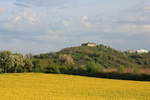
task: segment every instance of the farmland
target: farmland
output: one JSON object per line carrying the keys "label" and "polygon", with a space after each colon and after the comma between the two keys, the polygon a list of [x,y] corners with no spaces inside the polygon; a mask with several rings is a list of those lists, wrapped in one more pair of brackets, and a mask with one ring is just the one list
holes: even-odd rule
{"label": "farmland", "polygon": [[93,78],[80,76],[76,76],[59,74],[44,74],[26,73],[22,73],[20,74],[1,74],[0,77],[0,99],[3,100],[150,100],[150,82],[131,81],[123,80],[101,79],[103,78]]}

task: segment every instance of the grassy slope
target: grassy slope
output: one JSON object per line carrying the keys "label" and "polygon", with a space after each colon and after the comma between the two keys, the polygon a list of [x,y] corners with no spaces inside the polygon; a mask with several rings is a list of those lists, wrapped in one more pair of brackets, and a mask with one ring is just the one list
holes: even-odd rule
{"label": "grassy slope", "polygon": [[27,73],[25,74],[4,74],[0,75],[0,96],[1,100],[150,100],[150,82],[126,81],[122,80],[102,79],[85,77],[77,76],[65,75],[45,74],[41,74]]}
{"label": "grassy slope", "polygon": [[71,56],[72,57],[73,57],[75,63],[79,65],[83,65],[88,61],[90,61],[100,64],[105,67],[110,67],[110,68],[114,67],[115,68],[120,66],[131,67],[138,66],[134,61],[134,60],[129,57],[129,56],[124,53],[109,47],[103,45],[99,45],[95,47],[82,46],[76,47],[66,48],[56,53],[53,53],[41,54],[41,58],[49,58],[57,60],[59,60],[59,56],[62,55],[66,54]]}
{"label": "grassy slope", "polygon": [[146,54],[129,54],[129,57],[133,59],[134,61],[135,62],[143,67],[149,67],[150,69],[150,53]]}

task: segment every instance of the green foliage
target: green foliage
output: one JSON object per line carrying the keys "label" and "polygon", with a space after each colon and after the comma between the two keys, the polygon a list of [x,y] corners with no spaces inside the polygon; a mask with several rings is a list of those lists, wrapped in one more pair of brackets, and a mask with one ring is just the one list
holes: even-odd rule
{"label": "green foliage", "polygon": [[139,74],[140,72],[139,68],[135,67],[133,69],[133,74]]}
{"label": "green foliage", "polygon": [[43,68],[44,69],[40,59],[34,59],[32,60],[33,68],[33,72],[43,72]]}
{"label": "green foliage", "polygon": [[11,56],[11,52],[9,51],[3,51],[1,52],[0,53],[0,64],[1,70],[3,73],[7,73],[9,68],[12,66],[13,66],[12,57]]}
{"label": "green foliage", "polygon": [[34,73],[35,72],[44,72],[44,68],[48,66],[54,62],[49,58],[48,60],[48,58],[42,59],[44,58],[40,59],[42,58],[38,59],[40,58],[34,58],[33,60],[32,58],[33,69],[32,67]]}
{"label": "green foliage", "polygon": [[65,65],[68,66],[73,66],[74,65],[74,61],[72,57],[69,55],[63,54],[65,55],[59,55],[59,59],[60,63]]}
{"label": "green foliage", "polygon": [[20,54],[14,54],[12,55],[11,55],[14,65],[13,67],[12,65],[13,69],[12,71],[11,69],[12,73],[14,69],[15,71],[16,72],[24,72],[24,68],[23,68],[25,65],[24,59],[26,59]]}
{"label": "green foliage", "polygon": [[32,61],[29,59],[24,59],[24,62],[25,64],[23,68],[24,70],[24,72],[31,72],[33,67]]}
{"label": "green foliage", "polygon": [[89,73],[97,73],[103,71],[101,66],[100,65],[93,62],[87,62],[84,67],[85,67],[86,72]]}
{"label": "green foliage", "polygon": [[16,72],[25,72],[30,69],[30,71],[32,71],[31,66],[32,68],[32,63],[27,59],[22,56],[22,55],[17,53],[15,54],[14,54],[9,51],[1,51],[0,54],[0,71],[1,73]]}
{"label": "green foliage", "polygon": [[0,69],[0,73],[3,73],[3,69],[1,67]]}
{"label": "green foliage", "polygon": [[125,71],[125,67],[124,66],[120,66],[117,68],[117,72],[120,73],[124,73]]}
{"label": "green foliage", "polygon": [[98,64],[98,72],[104,72],[104,67],[102,65]]}
{"label": "green foliage", "polygon": [[132,58],[136,64],[137,64],[143,67],[150,67],[150,53],[146,54],[147,53],[143,54],[128,54],[130,58]]}
{"label": "green foliage", "polygon": [[[125,79],[128,79],[128,76],[129,75],[125,74],[125,69],[129,67],[129,68],[133,68],[133,72],[131,73],[138,74],[139,74],[139,70],[138,67],[150,67],[150,54],[130,54],[119,51],[118,51],[107,46],[101,45],[97,45],[99,46],[93,47],[84,46],[76,47],[66,48],[58,52],[42,54],[32,56],[32,54],[29,54],[25,56],[22,55],[17,53],[13,54],[12,52],[8,51],[1,51],[0,54],[0,73],[4,73],[23,72],[38,72],[53,73],[74,74],[83,75],[94,76],[99,77],[99,74],[103,75],[107,77],[107,74],[109,74],[109,71],[108,73],[103,70],[106,68],[110,68],[114,69],[118,68],[116,73],[111,72],[109,77],[123,77],[123,80],[124,76],[118,76],[120,75],[127,75],[127,76],[125,76]],[[131,76],[135,77],[133,76],[135,75],[130,75]]]}
{"label": "green foliage", "polygon": [[[106,68],[115,68],[121,66],[129,67],[138,66],[134,61],[133,59],[129,57],[126,53],[121,52],[106,46],[102,45],[99,45],[95,47],[82,46],[76,47],[66,48],[58,52],[53,53],[41,54],[40,54],[39,58],[37,55],[36,58],[43,59],[51,59],[56,63],[67,66],[82,66],[87,62],[95,62],[96,64],[100,64],[102,66]],[[43,55],[45,56],[40,56]],[[43,58],[44,57],[46,58]]]}
{"label": "green foliage", "polygon": [[[143,64],[147,64],[150,62],[148,61],[143,61],[139,63],[138,64],[134,57],[132,57],[128,54],[114,49],[107,46],[101,45],[97,45],[99,46],[93,47],[83,46],[67,48],[63,49],[60,51],[52,53],[41,54],[39,55],[35,55],[34,58],[40,62],[38,66],[39,66],[43,67],[40,69],[42,69],[48,66],[51,66],[52,63],[54,63],[61,66],[64,66],[63,68],[61,67],[59,68],[60,72],[63,73],[93,73],[104,72],[103,70],[106,68],[116,68],[119,73],[123,73],[125,68],[131,68],[138,67]],[[61,72],[63,70],[65,71]],[[36,66],[38,65],[34,65]],[[39,67],[35,67],[37,68]],[[49,60],[51,61],[48,61]],[[57,67],[56,68],[57,70]]]}
{"label": "green foliage", "polygon": [[44,68],[44,72],[47,73],[61,73],[60,70],[60,68],[61,66],[57,64],[52,64]]}

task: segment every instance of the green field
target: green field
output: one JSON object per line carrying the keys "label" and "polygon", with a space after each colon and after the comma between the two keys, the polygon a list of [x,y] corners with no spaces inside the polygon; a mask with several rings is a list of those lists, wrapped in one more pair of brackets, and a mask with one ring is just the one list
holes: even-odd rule
{"label": "green field", "polygon": [[108,79],[94,78],[78,76],[67,75],[55,74],[40,74],[30,73],[26,73],[24,74],[1,74],[0,77],[0,100],[150,100],[150,82],[131,81],[117,80]]}

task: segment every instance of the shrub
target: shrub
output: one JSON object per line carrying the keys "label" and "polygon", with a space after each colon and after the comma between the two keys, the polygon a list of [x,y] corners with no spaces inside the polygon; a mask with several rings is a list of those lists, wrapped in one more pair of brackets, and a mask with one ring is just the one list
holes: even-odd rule
{"label": "shrub", "polygon": [[66,65],[70,66],[74,65],[74,61],[72,57],[69,55],[63,54],[65,55],[60,55],[59,58],[60,62]]}
{"label": "shrub", "polygon": [[99,69],[97,70],[100,72],[104,72],[104,67],[102,65],[98,64]]}
{"label": "shrub", "polygon": [[1,67],[0,69],[0,73],[3,73],[3,69]]}
{"label": "shrub", "polygon": [[88,74],[89,73],[90,74],[97,73],[103,70],[101,66],[100,65],[93,62],[87,62],[85,66],[84,66]]}
{"label": "shrub", "polygon": [[133,74],[139,74],[140,72],[139,68],[135,67],[133,69]]}
{"label": "shrub", "polygon": [[60,65],[56,64],[52,64],[44,68],[44,72],[47,73],[61,73],[60,70]]}
{"label": "shrub", "polygon": [[35,72],[44,72],[44,68],[40,65],[36,65],[38,66],[34,67],[32,71]]}
{"label": "shrub", "polygon": [[117,68],[117,72],[120,73],[124,73],[125,71],[125,70],[124,66],[120,66]]}

